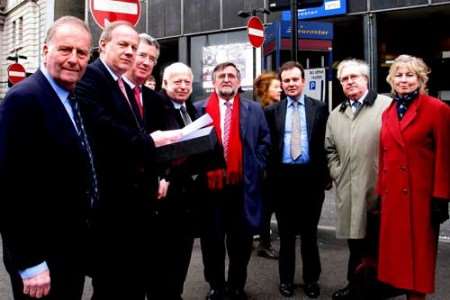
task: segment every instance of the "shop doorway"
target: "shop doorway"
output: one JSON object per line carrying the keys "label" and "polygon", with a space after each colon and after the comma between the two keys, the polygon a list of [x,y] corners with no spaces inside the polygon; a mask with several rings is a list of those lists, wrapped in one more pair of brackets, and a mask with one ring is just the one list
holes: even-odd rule
{"label": "shop doorway", "polygon": [[175,62],[179,62],[179,47],[178,38],[173,38],[175,39],[170,39],[158,40],[161,46],[160,50],[160,54],[157,65],[154,68],[152,73],[156,80],[156,88],[158,91],[161,89],[162,79],[162,75],[165,67]]}

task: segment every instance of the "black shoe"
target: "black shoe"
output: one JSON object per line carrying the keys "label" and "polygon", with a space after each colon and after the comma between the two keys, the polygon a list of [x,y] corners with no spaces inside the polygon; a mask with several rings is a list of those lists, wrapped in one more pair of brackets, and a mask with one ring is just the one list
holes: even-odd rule
{"label": "black shoe", "polygon": [[247,300],[248,298],[248,297],[246,293],[243,289],[227,289],[226,294],[229,299],[234,300]]}
{"label": "black shoe", "polygon": [[279,291],[282,296],[287,297],[292,297],[294,294],[294,288],[292,283],[281,283],[279,286]]}
{"label": "black shoe", "polygon": [[351,290],[350,285],[345,286],[345,287],[338,290],[333,293],[332,298],[334,300],[348,300],[352,299]]}
{"label": "black shoe", "polygon": [[210,289],[206,297],[206,300],[224,300],[224,294],[223,290],[215,289]]}
{"label": "black shoe", "polygon": [[260,245],[257,249],[257,254],[258,256],[270,259],[277,259],[279,258],[279,254],[278,251],[277,251],[270,246],[271,247],[264,247]]}
{"label": "black shoe", "polygon": [[305,284],[304,289],[304,294],[310,298],[318,298],[320,294],[320,287],[318,283],[316,282],[312,282],[314,283],[309,283]]}

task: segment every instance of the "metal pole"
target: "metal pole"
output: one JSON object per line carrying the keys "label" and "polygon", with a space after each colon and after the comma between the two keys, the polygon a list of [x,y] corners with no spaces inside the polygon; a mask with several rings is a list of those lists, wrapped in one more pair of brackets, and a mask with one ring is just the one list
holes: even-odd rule
{"label": "metal pole", "polygon": [[298,61],[298,20],[297,5],[297,1],[299,0],[291,0],[291,28],[292,46],[291,59],[294,61]]}
{"label": "metal pole", "polygon": [[[252,47],[253,59],[253,81],[256,77],[256,48],[254,47]],[[256,11],[254,8],[251,12],[252,17],[253,16],[256,16]]]}

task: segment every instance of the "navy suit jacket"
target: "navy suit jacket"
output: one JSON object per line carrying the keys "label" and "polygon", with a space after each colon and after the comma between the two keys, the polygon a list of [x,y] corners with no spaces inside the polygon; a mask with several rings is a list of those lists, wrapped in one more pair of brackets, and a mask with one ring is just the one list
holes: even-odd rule
{"label": "navy suit jacket", "polygon": [[[243,159],[244,205],[243,210],[250,230],[257,231],[259,228],[262,216],[262,180],[270,144],[270,135],[263,111],[259,103],[240,97],[240,134],[243,147]],[[206,112],[207,100],[204,100],[194,103],[201,116]]]}
{"label": "navy suit jacket", "polygon": [[[154,143],[145,131],[145,123],[132,108],[115,81],[99,58],[88,66],[85,74],[77,86],[76,93],[82,105],[82,111],[88,128],[92,133],[92,148],[98,162],[97,172],[99,176],[100,194],[100,200],[97,206],[100,214],[104,210],[114,224],[119,224],[121,219],[125,224],[135,218],[135,213],[147,207],[151,209],[152,200],[156,193],[157,182],[152,161],[154,150]],[[125,83],[128,99],[133,100],[134,96],[130,88]]]}
{"label": "navy suit jacket", "polygon": [[81,147],[80,140],[69,116],[57,95],[40,70],[11,89],[0,107],[0,154],[1,230],[4,247],[4,256],[5,264],[9,270],[23,270],[34,266],[44,261],[51,262],[55,255],[64,256],[69,255],[74,263],[79,261],[86,227],[90,201],[88,196],[89,162]]}
{"label": "navy suit jacket", "polygon": [[[328,117],[328,109],[325,103],[319,101],[305,96],[305,111],[307,130],[307,134],[309,146],[310,161],[312,173],[310,174],[318,184],[317,186],[322,190],[330,181],[324,144],[326,125]],[[287,97],[278,102],[264,109],[272,140],[272,149],[269,161],[269,170],[275,171],[282,161],[282,153],[284,145],[284,136],[287,105]]]}

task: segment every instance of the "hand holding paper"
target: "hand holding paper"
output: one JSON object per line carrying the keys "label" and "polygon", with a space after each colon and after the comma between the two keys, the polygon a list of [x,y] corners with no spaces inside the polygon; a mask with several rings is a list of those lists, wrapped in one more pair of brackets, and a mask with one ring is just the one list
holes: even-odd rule
{"label": "hand holding paper", "polygon": [[178,141],[182,136],[182,131],[180,130],[171,130],[163,131],[159,130],[150,134],[150,135],[154,142],[156,147],[158,147],[173,143]]}

